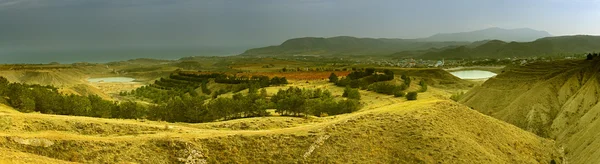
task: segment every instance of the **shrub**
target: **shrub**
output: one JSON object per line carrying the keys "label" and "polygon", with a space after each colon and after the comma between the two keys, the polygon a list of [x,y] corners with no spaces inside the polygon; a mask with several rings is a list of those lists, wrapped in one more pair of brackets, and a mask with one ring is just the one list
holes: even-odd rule
{"label": "shrub", "polygon": [[428,88],[427,83],[426,85],[425,81],[421,80],[419,83],[419,84],[421,87],[422,88],[418,91],[421,92],[426,92]]}
{"label": "shrub", "polygon": [[398,97],[404,97],[406,93],[401,91],[399,91],[393,94],[395,95],[393,96]]}
{"label": "shrub", "polygon": [[406,96],[407,100],[417,100],[418,93],[416,92],[408,92],[408,94]]}
{"label": "shrub", "polygon": [[394,95],[395,93],[406,89],[406,85],[403,84],[399,86],[393,84],[385,83],[373,83],[375,84],[371,84],[368,88],[368,90],[373,91],[379,93],[390,95]]}
{"label": "shrub", "polygon": [[405,80],[404,81],[404,85],[408,87],[410,87],[411,81],[410,77],[409,77],[405,75],[401,75],[401,79]]}
{"label": "shrub", "polygon": [[359,93],[358,89],[353,89],[349,87],[346,87],[342,96],[345,97],[350,98],[348,99],[353,99],[360,100],[361,98],[360,91]]}
{"label": "shrub", "polygon": [[457,92],[459,93],[454,93],[456,94],[451,95],[450,99],[458,102],[460,99],[464,94],[464,92]]}
{"label": "shrub", "polygon": [[338,82],[338,77],[335,73],[331,73],[329,77],[329,82],[336,83]]}

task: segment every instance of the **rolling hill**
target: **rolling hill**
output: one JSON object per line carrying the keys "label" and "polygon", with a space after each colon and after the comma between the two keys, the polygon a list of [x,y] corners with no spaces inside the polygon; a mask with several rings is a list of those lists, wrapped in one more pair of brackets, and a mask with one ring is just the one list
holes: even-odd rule
{"label": "rolling hill", "polygon": [[449,59],[456,59],[489,58],[527,57],[540,56],[559,56],[563,55],[570,56],[576,54],[581,54],[596,51],[600,51],[600,36],[595,36],[578,35],[572,36],[549,37],[540,39],[530,42],[506,42],[498,40],[489,41],[476,47],[472,47],[462,46],[435,52],[429,52],[421,55],[419,58],[428,59],[440,59],[444,58]]}
{"label": "rolling hill", "polygon": [[432,48],[440,48],[449,46],[464,45],[470,44],[470,42],[426,42],[413,39],[385,39],[363,38],[358,38],[346,36],[338,36],[340,37],[325,38],[311,37],[290,39],[277,46],[272,46],[247,50],[241,55],[252,56],[274,56],[307,55],[318,55],[322,56],[333,55],[386,55],[402,51],[425,50]]}
{"label": "rolling hill", "polygon": [[436,34],[427,38],[419,39],[425,41],[455,41],[472,42],[484,40],[500,40],[509,42],[512,41],[526,42],[531,41],[542,38],[553,36],[545,31],[540,31],[532,29],[527,28],[511,29],[504,29],[495,27],[486,29],[468,32],[452,33],[448,33]]}
{"label": "rolling hill", "polygon": [[[313,117],[304,119],[284,117],[273,117],[253,118],[202,124],[170,123],[141,120],[129,120],[50,115],[31,113],[19,113],[9,107],[0,105],[0,152],[9,154],[0,156],[0,162],[15,163],[42,162],[47,163],[62,163],[66,161],[90,163],[250,163],[562,163],[563,155],[552,140],[545,139],[506,123],[472,110],[465,106],[443,98],[447,96],[444,91],[432,87],[429,91],[419,95],[419,100],[412,101],[371,93],[364,92],[365,107],[360,111],[354,113],[320,118]],[[330,88],[336,88],[336,94],[344,89],[328,84]],[[275,93],[277,88],[268,88]]]}
{"label": "rolling hill", "polygon": [[600,117],[600,73],[600,61],[597,59],[592,61],[588,60],[533,63],[525,66],[511,68],[487,81],[481,86],[474,89],[464,95],[460,102],[481,112],[515,125],[544,137],[555,139],[558,144],[564,148],[569,163],[600,163],[600,140],[596,137],[600,135],[600,121],[596,118]]}

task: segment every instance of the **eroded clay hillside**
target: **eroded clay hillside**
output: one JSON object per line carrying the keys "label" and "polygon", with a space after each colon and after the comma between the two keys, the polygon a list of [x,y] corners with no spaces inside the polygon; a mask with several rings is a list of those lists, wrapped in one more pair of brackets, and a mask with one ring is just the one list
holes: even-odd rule
{"label": "eroded clay hillside", "polygon": [[508,69],[503,73],[487,81],[481,86],[474,89],[462,97],[461,102],[474,109],[542,136],[553,139],[564,149],[569,163],[600,163],[600,151],[597,151],[600,146],[600,141],[596,140],[600,133],[600,122],[597,118],[600,114],[600,78],[599,74],[600,68],[600,60],[578,60],[574,61],[545,62],[530,64],[525,66]]}

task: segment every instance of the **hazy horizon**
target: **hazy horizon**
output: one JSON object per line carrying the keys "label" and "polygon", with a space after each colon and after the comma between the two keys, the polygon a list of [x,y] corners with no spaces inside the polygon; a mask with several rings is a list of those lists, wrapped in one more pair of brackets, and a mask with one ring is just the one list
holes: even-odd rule
{"label": "hazy horizon", "polygon": [[[16,61],[29,61],[33,59],[25,56],[33,54],[53,55],[67,52],[80,58],[92,57],[94,50],[136,49],[140,50],[161,49],[165,50],[181,48],[186,50],[197,49],[184,55],[219,55],[240,53],[245,49],[279,44],[288,39],[300,37],[323,37],[346,36],[378,38],[423,38],[439,33],[450,33],[472,31],[495,27],[508,29],[527,28],[546,31],[556,36],[581,34],[600,35],[600,23],[596,21],[600,14],[600,1],[565,1],[559,0],[541,1],[477,1],[473,0],[453,1],[392,1],[388,0],[372,1],[311,0],[291,1],[256,0],[244,1],[228,0],[224,1],[210,0],[195,1],[191,0],[131,0],[127,1],[113,0],[0,0],[0,57],[12,58]],[[179,57],[185,54],[173,54],[165,53],[165,57]],[[122,57],[122,54],[110,56],[103,55],[99,57]]]}

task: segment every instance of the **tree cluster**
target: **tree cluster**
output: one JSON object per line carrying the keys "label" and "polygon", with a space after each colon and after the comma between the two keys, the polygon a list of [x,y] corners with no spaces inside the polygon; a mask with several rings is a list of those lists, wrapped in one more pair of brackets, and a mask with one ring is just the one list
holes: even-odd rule
{"label": "tree cluster", "polygon": [[289,68],[285,67],[281,69],[280,72],[297,72],[314,71],[344,71],[348,70],[346,68],[340,69],[339,68],[323,67],[312,68],[308,67],[302,68],[298,67],[294,68]]}
{"label": "tree cluster", "polygon": [[219,120],[227,120],[240,118],[265,116],[270,115],[265,111],[271,106],[266,97],[261,96],[256,92],[256,88],[252,87],[247,95],[243,95],[240,93],[235,94],[232,98],[218,98],[209,100],[208,98],[203,96],[197,97],[186,96],[180,97],[175,97],[169,100],[165,103],[154,105],[149,108],[148,119],[155,120],[161,120],[171,122],[187,122],[192,123],[209,122]]}
{"label": "tree cluster", "polygon": [[271,100],[277,109],[276,112],[282,115],[287,115],[298,116],[305,115],[303,116],[312,115],[318,116],[329,115],[334,115],[353,112],[358,110],[362,107],[358,100],[354,99],[335,101],[328,90],[323,91],[319,89],[314,90],[302,89],[295,87],[291,87],[286,90],[279,90],[277,94],[272,97]]}
{"label": "tree cluster", "polygon": [[361,96],[358,90],[359,89],[355,89],[348,87],[346,87],[342,96],[342,97],[346,97],[350,99],[360,100],[361,98]]}
{"label": "tree cluster", "polygon": [[406,85],[403,84],[398,86],[399,85],[396,85],[384,82],[379,82],[381,83],[376,83],[369,85],[368,89],[366,90],[373,91],[379,93],[390,95],[394,95],[399,92],[401,92],[407,89]]}
{"label": "tree cluster", "polygon": [[3,77],[0,77],[0,101],[22,112],[38,112],[48,114],[84,116],[108,118],[140,118],[144,116],[146,112],[146,108],[134,102],[126,102],[120,103],[104,100],[98,96],[94,95],[86,96],[72,95],[64,95],[58,92],[57,88],[50,86],[32,85],[16,83],[9,83],[7,79]]}
{"label": "tree cluster", "polygon": [[356,88],[367,89],[369,85],[370,85],[376,82],[387,81],[393,80],[394,78],[394,74],[392,71],[388,70],[383,70],[383,74],[375,72],[375,68],[367,68],[363,71],[359,70],[352,72],[348,75],[338,80],[332,81],[333,76],[330,76],[330,82],[334,82],[337,86],[341,86],[344,87],[349,86],[353,88]]}
{"label": "tree cluster", "polygon": [[599,55],[600,57],[600,54],[598,53],[588,53],[586,57],[586,60],[592,60],[598,57]]}
{"label": "tree cluster", "polygon": [[265,89],[260,89],[260,84],[250,85],[248,94],[244,95],[240,93],[234,94],[232,98],[219,98],[211,99],[207,97],[187,93],[183,94],[170,90],[163,90],[148,86],[133,92],[137,94],[151,90],[154,99],[161,100],[152,105],[144,105],[131,101],[119,103],[105,100],[95,95],[86,96],[72,95],[64,95],[58,92],[57,88],[50,86],[32,85],[16,83],[9,83],[6,78],[0,77],[0,102],[7,104],[22,112],[37,112],[49,114],[84,116],[108,118],[141,119],[159,120],[173,122],[187,122],[194,123],[250,117],[257,117],[270,115],[266,110],[276,108],[278,113],[285,115],[315,115],[319,116],[326,115],[334,115],[356,111],[361,108],[361,104],[354,99],[335,101],[330,92],[318,89],[314,90],[301,89],[292,87],[286,90],[281,90],[269,100]]}
{"label": "tree cluster", "polygon": [[[270,79],[268,76],[254,76],[250,77],[244,76],[229,76],[225,74],[218,73],[206,74],[199,74],[191,72],[177,72],[172,74],[167,78],[161,78],[148,86],[142,87],[130,92],[124,92],[119,95],[124,96],[131,95],[138,98],[148,99],[154,103],[162,103],[173,97],[177,96],[182,97],[187,94],[192,97],[198,97],[200,92],[206,95],[211,95],[215,98],[222,94],[229,92],[238,92],[249,88],[253,86],[261,88],[273,85],[284,85],[288,83],[287,79],[284,77],[274,77]],[[217,83],[228,84],[232,84],[215,91],[213,91],[208,88],[208,84],[211,80]],[[195,91],[200,87],[200,91]]]}

